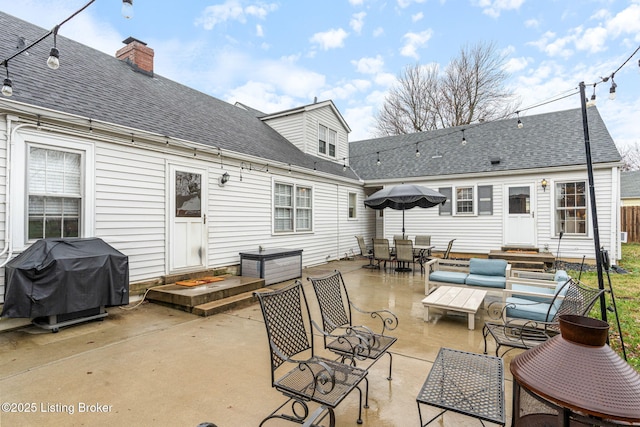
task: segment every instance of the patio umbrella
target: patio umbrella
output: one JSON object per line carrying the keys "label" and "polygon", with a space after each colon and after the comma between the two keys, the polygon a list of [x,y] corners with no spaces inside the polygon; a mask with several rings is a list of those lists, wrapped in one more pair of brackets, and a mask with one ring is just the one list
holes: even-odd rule
{"label": "patio umbrella", "polygon": [[388,187],[378,191],[364,200],[365,206],[378,210],[381,210],[389,207],[396,210],[402,210],[402,234],[405,235],[404,210],[416,207],[427,208],[435,206],[446,201],[446,196],[432,189],[415,184],[402,184],[391,187]]}

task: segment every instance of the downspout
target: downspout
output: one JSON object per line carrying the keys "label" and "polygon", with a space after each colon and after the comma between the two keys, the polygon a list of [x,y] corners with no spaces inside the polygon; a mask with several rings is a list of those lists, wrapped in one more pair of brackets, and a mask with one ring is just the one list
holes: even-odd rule
{"label": "downspout", "polygon": [[11,258],[12,254],[11,245],[11,216],[10,201],[11,193],[10,195],[11,159],[11,119],[9,114],[6,114],[6,171],[5,212],[5,238],[4,247],[0,253],[0,258],[9,252],[4,262],[0,263],[0,268],[4,267]]}
{"label": "downspout", "polygon": [[11,242],[12,231],[11,222],[12,215],[11,214],[11,176],[12,162],[11,158],[13,142],[13,137],[16,131],[23,127],[30,126],[30,124],[25,123],[17,126],[11,130],[12,120],[8,113],[6,116],[7,138],[6,175],[6,194],[5,231],[5,244],[3,249],[0,253],[0,258],[6,254],[6,259],[0,264],[0,268],[2,268],[10,261],[13,254],[13,248]]}

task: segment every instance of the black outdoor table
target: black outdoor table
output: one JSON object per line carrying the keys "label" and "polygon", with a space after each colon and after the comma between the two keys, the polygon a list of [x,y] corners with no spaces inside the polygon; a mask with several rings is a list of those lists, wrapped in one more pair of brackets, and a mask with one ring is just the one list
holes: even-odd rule
{"label": "black outdoor table", "polygon": [[[504,373],[503,362],[501,358],[445,348],[441,348],[430,372],[416,399],[418,406],[421,427],[428,425],[445,412],[451,411],[477,418],[481,421],[486,421],[505,426],[504,381]],[[440,413],[423,425],[420,403],[443,409]]]}

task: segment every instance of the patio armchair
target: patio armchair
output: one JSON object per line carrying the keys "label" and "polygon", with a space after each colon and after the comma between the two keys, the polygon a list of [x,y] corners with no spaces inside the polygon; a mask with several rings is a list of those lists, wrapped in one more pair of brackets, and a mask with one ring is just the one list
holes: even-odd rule
{"label": "patio armchair", "polygon": [[[558,319],[560,315],[568,314],[586,316],[604,290],[588,287],[575,279],[571,278],[565,281],[557,282],[553,294],[538,293],[535,286],[531,287],[528,292],[522,285],[520,290],[507,290],[512,296],[506,298],[505,302],[495,301],[489,304],[488,309],[490,316],[501,320],[485,322],[483,329],[484,347],[484,353],[487,354],[487,342],[489,335],[496,341],[495,355],[501,357],[515,348],[526,349],[534,347],[546,341],[560,332]],[[509,348],[500,355],[500,350],[503,346]]]}
{"label": "patio armchair", "polygon": [[368,268],[372,268],[374,267],[373,260],[373,249],[366,246],[363,236],[359,235],[354,236],[356,237],[359,246],[360,252],[360,256],[368,259],[369,260],[369,264],[365,265],[364,267]]}
{"label": "patio armchair", "polygon": [[[270,352],[271,379],[272,387],[284,394],[288,399],[264,419],[260,425],[273,418],[278,418],[303,424],[309,416],[310,410],[307,402],[314,402],[329,413],[329,419],[335,420],[334,409],[356,388],[359,393],[359,409],[357,423],[362,425],[362,391],[359,384],[364,380],[366,385],[365,408],[368,403],[368,393],[367,370],[316,355],[313,341],[313,328],[321,329],[311,320],[307,300],[300,281],[296,280],[293,284],[275,291],[254,293],[260,304],[266,329]],[[356,340],[354,346],[361,346],[365,342]],[[288,404],[290,404],[290,411],[282,411]]]}
{"label": "patio armchair", "polygon": [[377,261],[377,265],[379,269],[381,263],[384,263],[384,268],[386,269],[387,262],[390,262],[393,266],[394,259],[392,255],[391,250],[388,239],[373,239],[373,243],[374,249],[373,248],[374,261]]}
{"label": "patio armchair", "polygon": [[[344,280],[340,272],[336,270],[327,276],[314,278],[308,277],[313,286],[319,304],[322,320],[322,325],[324,332],[324,347],[342,357],[342,361],[350,358],[354,365],[357,359],[365,358],[372,360],[372,364],[381,358],[385,353],[389,355],[389,371],[388,380],[392,380],[392,355],[387,350],[396,342],[397,338],[385,334],[389,331],[394,330],[398,324],[398,317],[389,310],[365,311],[355,306],[349,297]],[[367,326],[359,326],[353,324],[352,310],[380,320],[380,332],[376,333]],[[358,358],[353,358],[352,347],[361,351]],[[332,337],[338,330],[343,334],[337,339]],[[367,346],[359,346],[362,337],[366,340]]]}

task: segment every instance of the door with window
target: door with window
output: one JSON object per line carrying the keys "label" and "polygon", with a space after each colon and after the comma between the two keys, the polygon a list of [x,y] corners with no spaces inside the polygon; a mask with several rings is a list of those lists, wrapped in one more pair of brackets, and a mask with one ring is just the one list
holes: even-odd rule
{"label": "door with window", "polygon": [[536,226],[533,194],[534,184],[519,184],[505,187],[505,199],[506,214],[504,244],[508,245],[527,246],[536,246]]}
{"label": "door with window", "polygon": [[170,168],[169,204],[171,209],[169,249],[170,271],[174,272],[186,269],[206,268],[207,263],[206,198],[206,190],[207,176],[205,170],[180,167],[173,164]]}

